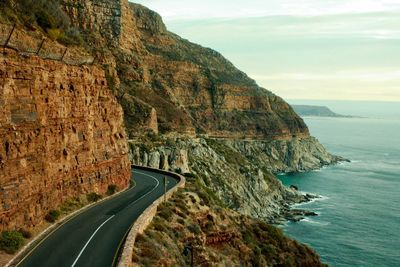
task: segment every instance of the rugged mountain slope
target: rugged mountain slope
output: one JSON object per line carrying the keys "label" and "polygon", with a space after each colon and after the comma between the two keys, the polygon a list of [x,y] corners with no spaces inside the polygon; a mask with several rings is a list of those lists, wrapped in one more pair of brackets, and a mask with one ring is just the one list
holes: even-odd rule
{"label": "rugged mountain slope", "polygon": [[190,251],[186,256],[183,252],[187,246],[193,247],[193,260],[194,266],[310,266],[328,266],[321,263],[318,255],[307,246],[299,243],[284,236],[282,230],[250,217],[239,214],[231,210],[224,209],[215,203],[196,182],[194,178],[188,178],[189,182],[187,188],[179,191],[170,202],[159,207],[157,215],[153,222],[143,235],[138,236],[135,245],[134,254],[132,258],[133,266],[189,266],[191,261]]}
{"label": "rugged mountain slope", "polygon": [[[131,4],[137,22],[141,40],[147,52],[143,60],[143,70],[146,77],[145,82],[131,81],[130,86],[135,88],[134,93],[139,96],[156,109],[160,122],[159,129],[163,132],[180,129],[173,123],[178,117],[187,118],[181,122],[186,129],[192,129],[197,133],[205,133],[210,136],[221,137],[242,137],[267,139],[272,138],[290,138],[294,136],[308,136],[308,130],[304,123],[282,99],[261,88],[245,74],[237,69],[228,61],[215,51],[191,43],[167,31],[159,16],[142,6]],[[165,112],[164,107],[160,106],[158,99],[161,93],[163,100],[174,104],[176,111]]]}
{"label": "rugged mountain slope", "polygon": [[336,157],[329,155],[321,145],[315,140],[309,139],[261,141],[226,140],[180,137],[144,138],[129,143],[130,159],[134,164],[184,173],[190,173],[198,176],[198,181],[220,200],[224,205],[241,213],[263,219],[270,222],[277,222],[288,215],[288,204],[306,201],[307,197],[301,195],[295,190],[284,187],[273,174],[279,172],[292,172],[305,171],[317,168],[323,164],[330,164],[336,161]]}
{"label": "rugged mountain slope", "polygon": [[128,131],[131,137],[145,132],[136,129],[151,129],[156,132],[165,133],[176,132],[186,134],[205,134],[216,137],[245,137],[255,139],[289,139],[294,136],[305,137],[309,135],[308,130],[302,119],[298,117],[289,105],[280,98],[260,87],[245,74],[237,69],[228,61],[215,51],[189,42],[167,31],[159,15],[138,4],[128,4],[126,0],[120,1],[76,1],[67,0],[66,8],[77,26],[92,37],[94,50],[100,62],[110,68],[110,79],[114,82],[116,94],[124,108]]}
{"label": "rugged mountain slope", "polygon": [[[101,1],[65,0],[65,7],[75,26],[81,29],[97,60],[107,70],[108,80],[124,109],[127,128],[132,141],[131,156],[135,163],[154,167],[199,173],[205,184],[229,206],[247,214],[265,218],[274,213],[264,207],[270,206],[279,209],[286,198],[287,191],[274,177],[272,173],[310,170],[335,162],[340,159],[327,153],[315,138],[310,137],[307,126],[288,104],[272,93],[260,87],[217,52],[189,42],[168,31],[158,14],[138,4],[130,4],[125,0]],[[171,137],[164,138],[158,143],[151,140],[148,148],[142,146],[148,131]],[[227,161],[230,152],[238,156],[239,161]],[[205,145],[193,139],[200,136],[206,138]],[[176,141],[177,136],[184,136],[183,141]],[[173,141],[168,145],[168,139]]]}

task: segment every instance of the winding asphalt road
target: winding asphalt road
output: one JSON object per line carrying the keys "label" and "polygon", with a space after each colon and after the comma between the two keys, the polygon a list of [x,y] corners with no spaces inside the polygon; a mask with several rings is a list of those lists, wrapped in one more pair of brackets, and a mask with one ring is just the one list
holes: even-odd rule
{"label": "winding asphalt road", "polygon": [[[81,266],[90,267],[110,267],[116,265],[116,260],[120,247],[125,236],[132,224],[140,215],[144,210],[164,193],[164,185],[163,178],[165,175],[145,170],[136,170],[132,170],[133,176],[136,182],[136,186],[111,199],[97,205],[85,211],[67,222],[46,238],[16,266],[37,267],[77,267]],[[167,176],[168,182],[168,189],[172,188],[178,183],[177,179]]]}

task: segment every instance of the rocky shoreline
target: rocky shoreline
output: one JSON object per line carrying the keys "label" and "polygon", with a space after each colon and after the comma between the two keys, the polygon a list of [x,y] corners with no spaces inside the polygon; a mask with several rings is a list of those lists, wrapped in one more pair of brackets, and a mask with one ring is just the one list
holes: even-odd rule
{"label": "rocky shoreline", "polygon": [[[274,217],[268,222],[275,225],[281,225],[289,221],[292,222],[298,222],[308,217],[314,217],[319,215],[313,211],[305,209],[301,209],[293,208],[294,205],[299,204],[310,202],[316,199],[321,198],[320,196],[308,193],[303,194],[299,192],[300,196],[294,200],[289,200],[285,203],[282,204],[282,208],[279,216]],[[294,190],[293,186],[289,187]],[[295,189],[296,191],[299,189]]]}

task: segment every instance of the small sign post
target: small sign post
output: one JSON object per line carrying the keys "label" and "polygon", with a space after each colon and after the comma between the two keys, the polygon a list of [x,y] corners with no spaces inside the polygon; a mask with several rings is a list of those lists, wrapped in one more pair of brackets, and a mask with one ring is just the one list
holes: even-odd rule
{"label": "small sign post", "polygon": [[184,248],[183,254],[184,256],[188,256],[189,252],[191,255],[191,265],[189,266],[194,267],[194,249],[193,244],[188,244],[190,245],[186,245]]}
{"label": "small sign post", "polygon": [[168,184],[167,178],[165,175],[163,180],[164,184],[164,203],[166,203],[166,199],[167,187],[167,182]]}

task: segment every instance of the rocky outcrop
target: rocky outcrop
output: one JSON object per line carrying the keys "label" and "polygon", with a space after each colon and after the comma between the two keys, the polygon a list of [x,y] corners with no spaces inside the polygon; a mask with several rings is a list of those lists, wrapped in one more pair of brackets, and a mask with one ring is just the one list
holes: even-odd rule
{"label": "rocky outcrop", "polygon": [[129,185],[130,175],[130,165],[127,154],[126,136],[123,125],[123,112],[108,86],[104,71],[95,66],[72,66],[59,61],[44,60],[37,56],[22,56],[13,50],[5,49],[0,53],[0,178],[0,230],[22,227],[29,228],[41,222],[49,210],[57,208],[66,199],[90,192],[105,193],[109,184],[115,184],[121,189]]}
{"label": "rocky outcrop", "polygon": [[129,157],[134,164],[184,173],[190,173],[200,178],[204,186],[210,189],[225,205],[242,213],[274,222],[278,221],[281,217],[285,217],[289,209],[288,203],[302,202],[308,200],[307,196],[303,196],[293,188],[285,188],[273,173],[303,171],[320,168],[322,165],[336,163],[341,158],[328,154],[315,138],[310,137],[305,139],[262,141],[255,141],[194,138],[167,138],[156,141],[139,140],[130,142]]}
{"label": "rocky outcrop", "polygon": [[223,140],[221,141],[231,148],[236,150],[250,160],[254,165],[263,166],[269,171],[275,173],[280,173],[301,172],[313,170],[321,168],[322,166],[334,164],[345,159],[329,154],[316,138],[312,137],[307,138],[293,138],[289,140],[256,141],[250,140]]}

